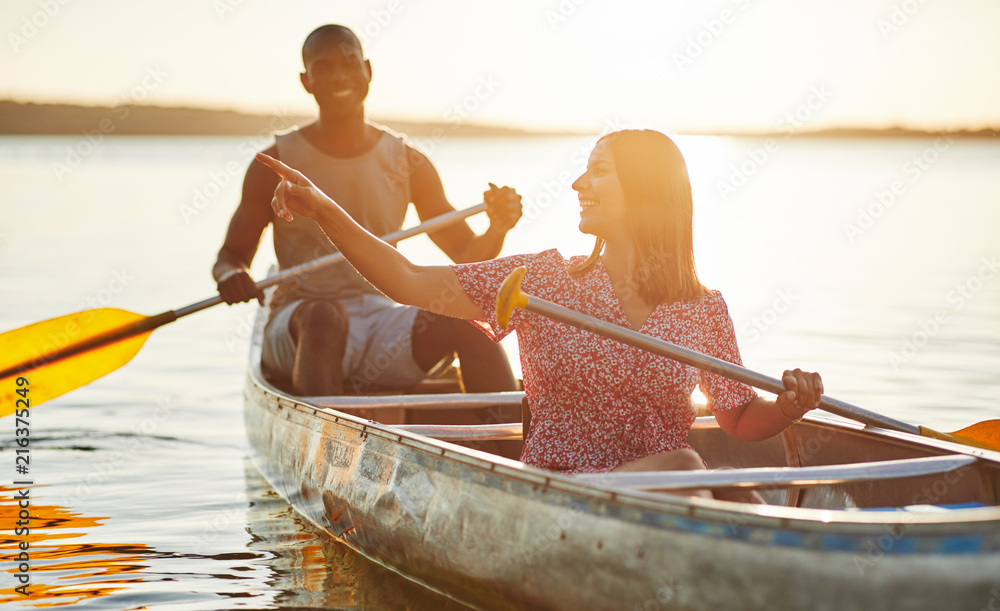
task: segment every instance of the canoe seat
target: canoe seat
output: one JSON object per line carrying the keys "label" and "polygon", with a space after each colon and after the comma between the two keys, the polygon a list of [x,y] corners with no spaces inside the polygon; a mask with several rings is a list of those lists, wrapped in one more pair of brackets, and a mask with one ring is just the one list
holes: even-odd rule
{"label": "canoe seat", "polygon": [[512,423],[489,424],[479,425],[395,425],[394,428],[440,440],[457,441],[514,440],[522,440],[522,423]]}
{"label": "canoe seat", "polygon": [[[344,396],[379,396],[409,394],[436,394],[462,393],[463,389],[459,367],[450,364],[446,365],[439,364],[428,372],[428,377],[415,385],[407,387],[394,387],[371,385],[359,389],[345,383]],[[262,369],[262,373],[267,381],[275,388],[292,395],[291,379],[277,378]]]}
{"label": "canoe seat", "polygon": [[463,410],[498,406],[505,407],[520,406],[524,392],[503,392],[501,393],[458,393],[403,395],[399,394],[385,395],[367,395],[316,397],[304,397],[299,400],[321,407],[342,410],[364,409],[373,410],[398,409],[418,410]]}
{"label": "canoe seat", "polygon": [[[514,460],[520,458],[524,426],[520,420],[524,392],[505,392],[501,393],[432,394],[420,395],[311,397],[303,400],[331,411],[335,410],[383,424],[398,429],[437,439],[446,440]],[[470,419],[481,424],[466,424]],[[409,424],[415,420],[423,424]],[[401,419],[396,414],[404,414]]]}

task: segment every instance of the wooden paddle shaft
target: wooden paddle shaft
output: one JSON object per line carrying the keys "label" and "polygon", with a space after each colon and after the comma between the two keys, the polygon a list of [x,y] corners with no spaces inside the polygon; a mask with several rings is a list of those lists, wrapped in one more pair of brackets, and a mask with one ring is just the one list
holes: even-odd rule
{"label": "wooden paddle shaft", "polygon": [[[716,358],[616,325],[587,316],[565,307],[528,295],[525,309],[548,317],[563,323],[637,347],[757,388],[777,394],[785,392],[784,384],[779,380],[720,359]],[[821,394],[821,402],[819,407],[831,413],[869,425],[920,435],[920,428]]]}
{"label": "wooden paddle shaft", "polygon": [[[486,210],[486,202],[474,206],[444,214],[408,229],[398,231],[380,237],[381,240],[391,244],[424,233],[429,233]],[[277,274],[256,283],[257,289],[264,289],[294,277],[335,263],[345,258],[339,251],[331,254],[283,271]],[[216,296],[173,311],[178,318],[209,308],[222,302],[221,296]]]}

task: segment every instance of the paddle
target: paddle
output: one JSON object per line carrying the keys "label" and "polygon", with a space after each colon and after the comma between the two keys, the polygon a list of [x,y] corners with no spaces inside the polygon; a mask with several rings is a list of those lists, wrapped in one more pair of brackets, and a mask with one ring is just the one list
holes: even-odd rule
{"label": "paddle", "polygon": [[[15,410],[37,405],[91,382],[124,365],[135,356],[153,330],[178,319],[221,303],[221,296],[216,296],[188,306],[149,317],[119,309],[100,308],[54,318],[0,334],[0,417],[12,414]],[[446,227],[486,209],[486,203],[441,215],[411,228],[385,235],[380,239],[391,243]],[[343,256],[338,252],[289,269],[255,284],[260,290],[342,260]]]}
{"label": "paddle", "polygon": [[[757,388],[778,394],[785,390],[781,381],[734,364],[585,315],[570,309],[521,292],[521,283],[527,268],[519,267],[506,278],[497,297],[496,313],[499,324],[506,329],[514,308],[524,309],[572,326],[637,347]],[[822,394],[819,407],[831,413],[866,424],[1000,452],[1000,420],[988,420],[951,433],[943,433],[921,426],[916,426],[887,417]]]}

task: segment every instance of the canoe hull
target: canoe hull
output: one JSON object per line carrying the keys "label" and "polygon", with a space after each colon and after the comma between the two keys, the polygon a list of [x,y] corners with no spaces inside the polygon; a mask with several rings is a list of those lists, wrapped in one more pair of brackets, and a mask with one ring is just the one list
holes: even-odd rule
{"label": "canoe hull", "polygon": [[994,508],[963,511],[973,519],[960,522],[931,520],[921,515],[894,516],[890,522],[873,520],[870,515],[853,514],[848,521],[834,520],[817,510],[772,508],[698,501],[664,495],[610,491],[453,445],[408,434],[330,410],[315,409],[278,392],[251,373],[246,386],[246,420],[256,463],[273,486],[307,518],[365,555],[433,589],[479,608],[598,609],[713,609],[717,608],[890,609],[987,608],[1000,588],[1000,513]]}

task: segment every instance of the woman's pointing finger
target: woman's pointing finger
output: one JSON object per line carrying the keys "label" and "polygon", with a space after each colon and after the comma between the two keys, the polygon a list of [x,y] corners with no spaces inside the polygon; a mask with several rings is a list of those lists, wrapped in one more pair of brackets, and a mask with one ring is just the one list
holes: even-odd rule
{"label": "woman's pointing finger", "polygon": [[282,179],[295,181],[300,178],[303,178],[301,174],[281,161],[259,151],[256,155],[256,159],[279,175]]}

